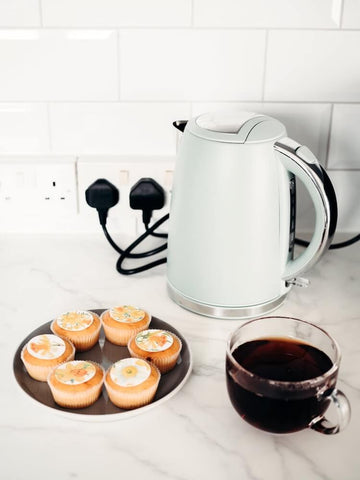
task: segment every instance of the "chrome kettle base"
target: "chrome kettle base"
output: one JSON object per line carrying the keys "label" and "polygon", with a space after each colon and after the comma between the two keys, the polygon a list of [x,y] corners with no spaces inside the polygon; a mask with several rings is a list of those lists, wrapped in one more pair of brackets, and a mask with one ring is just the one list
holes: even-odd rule
{"label": "chrome kettle base", "polygon": [[213,305],[202,303],[185,296],[176,289],[168,282],[167,287],[170,298],[181,307],[198,314],[219,319],[247,319],[257,317],[272,312],[282,305],[288,293],[286,293],[268,302],[251,306],[230,307]]}

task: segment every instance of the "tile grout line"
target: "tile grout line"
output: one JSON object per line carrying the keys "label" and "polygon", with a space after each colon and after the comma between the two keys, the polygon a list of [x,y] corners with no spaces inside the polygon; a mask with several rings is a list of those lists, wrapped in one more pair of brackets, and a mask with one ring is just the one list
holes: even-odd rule
{"label": "tile grout line", "polygon": [[0,104],[6,105],[19,104],[42,104],[48,102],[55,104],[108,104],[178,104],[197,103],[202,104],[206,103],[217,104],[240,104],[263,103],[267,105],[273,104],[278,105],[331,105],[360,105],[360,100],[348,101],[338,101],[326,100],[322,101],[312,100],[263,100],[259,98],[257,99],[246,100],[240,99],[233,100],[225,99],[220,100],[208,99],[203,99],[199,100],[195,99],[172,99],[168,100],[154,99],[123,99],[119,100],[115,99],[109,100],[63,100],[43,99],[39,100],[19,99],[10,100],[0,99]]}
{"label": "tile grout line", "polygon": [[340,19],[339,17],[339,29],[343,31],[344,30],[343,25],[344,12],[345,4],[345,0],[341,0]]}
{"label": "tile grout line", "polygon": [[193,111],[194,109],[193,102],[189,102],[189,119],[193,117]]}
{"label": "tile grout line", "polygon": [[79,178],[79,170],[78,166],[79,156],[78,154],[75,154],[75,174],[76,194],[76,204],[77,214],[81,213],[80,212],[80,197]]}
{"label": "tile grout line", "polygon": [[43,22],[43,13],[42,4],[42,0],[38,0],[39,16],[40,23],[40,27],[42,27],[42,29],[44,25]]}
{"label": "tile grout line", "polygon": [[326,146],[325,163],[325,168],[327,171],[329,164],[329,156],[331,144],[332,131],[333,119],[334,108],[334,104],[332,102],[330,109],[330,119],[328,129],[329,127],[327,142]]}
{"label": "tile grout line", "polygon": [[360,28],[345,28],[339,29],[339,27],[273,27],[269,26],[255,27],[248,26],[244,27],[240,26],[236,27],[218,26],[200,26],[182,25],[166,26],[162,25],[126,26],[116,25],[98,26],[89,24],[88,26],[51,26],[43,25],[42,12],[41,15],[41,21],[42,25],[38,26],[17,26],[12,25],[0,27],[0,32],[18,30],[46,30],[50,31],[67,30],[93,31],[122,30],[142,30],[146,31],[153,30],[185,30],[185,31],[193,29],[206,31],[210,30],[219,31],[219,30],[226,31],[263,31],[267,30],[271,31],[296,32],[305,32],[309,31],[342,33],[351,32],[355,32],[360,33]]}
{"label": "tile grout line", "polygon": [[117,30],[117,34],[116,41],[117,39],[116,57],[116,61],[117,81],[117,90],[118,102],[122,101],[121,100],[121,72],[120,68],[121,60],[121,54],[120,39],[121,35],[120,30]]}
{"label": "tile grout line", "polygon": [[50,102],[47,102],[46,104],[47,118],[47,123],[48,137],[49,147],[49,151],[53,153],[53,140],[52,135],[51,116],[51,111]]}
{"label": "tile grout line", "polygon": [[265,99],[265,95],[266,79],[267,73],[268,55],[268,51],[269,35],[269,31],[267,28],[265,35],[265,40],[264,57],[263,70],[263,74],[262,83],[263,81],[262,90],[262,103],[264,103]]}

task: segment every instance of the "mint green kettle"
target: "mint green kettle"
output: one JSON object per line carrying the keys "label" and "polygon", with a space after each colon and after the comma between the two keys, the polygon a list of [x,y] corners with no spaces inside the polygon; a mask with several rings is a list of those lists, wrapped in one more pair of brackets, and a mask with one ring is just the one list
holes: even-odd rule
{"label": "mint green kettle", "polygon": [[[254,113],[233,110],[205,114],[187,121],[173,123],[182,133],[175,169],[170,212],[167,270],[168,291],[171,298],[183,307],[197,313],[218,318],[246,318],[262,315],[275,309],[282,304],[298,277],[315,263],[327,249],[335,231],[337,219],[337,205],[334,189],[326,173],[309,149],[288,138],[285,126],[274,118]],[[309,245],[298,257],[294,259],[295,211],[295,190],[296,178],[303,182],[314,204],[316,216],[314,233]]]}

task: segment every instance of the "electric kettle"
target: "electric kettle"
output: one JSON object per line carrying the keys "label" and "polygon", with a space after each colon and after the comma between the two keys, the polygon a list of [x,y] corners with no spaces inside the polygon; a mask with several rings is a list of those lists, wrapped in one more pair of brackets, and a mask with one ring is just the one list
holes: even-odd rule
{"label": "electric kettle", "polygon": [[[326,173],[310,150],[287,137],[285,126],[274,118],[254,113],[235,110],[203,114],[188,121],[173,122],[182,133],[175,167],[170,212],[167,265],[168,292],[171,298],[183,307],[197,313],[218,318],[247,318],[262,315],[279,307],[294,284],[300,283],[299,276],[313,265],[327,249],[335,232],[337,217],[337,205],[334,189]],[[314,233],[308,247],[294,259],[296,197],[295,192],[296,178],[303,182],[314,204],[316,217]]]}

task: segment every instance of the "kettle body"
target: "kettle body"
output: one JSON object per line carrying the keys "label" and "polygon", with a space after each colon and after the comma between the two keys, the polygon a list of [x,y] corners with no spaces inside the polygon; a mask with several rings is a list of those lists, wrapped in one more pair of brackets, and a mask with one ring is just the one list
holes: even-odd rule
{"label": "kettle body", "polygon": [[[171,297],[180,305],[197,313],[220,318],[249,318],[269,312],[281,305],[297,276],[311,266],[327,248],[335,231],[337,214],[336,199],[332,185],[325,172],[308,149],[287,138],[285,126],[270,117],[242,111],[207,113],[187,122],[181,140],[175,168],[170,213],[167,266],[168,290]],[[297,259],[293,258],[295,227],[295,177],[303,181],[315,205],[316,221],[314,236],[306,250]]]}

